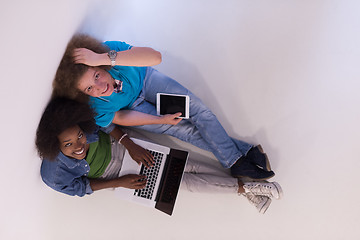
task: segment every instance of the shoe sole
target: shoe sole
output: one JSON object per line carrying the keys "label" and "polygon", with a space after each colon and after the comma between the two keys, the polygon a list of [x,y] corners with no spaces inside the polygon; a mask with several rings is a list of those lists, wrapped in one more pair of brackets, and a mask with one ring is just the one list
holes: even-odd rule
{"label": "shoe sole", "polygon": [[271,199],[269,197],[266,202],[264,204],[259,211],[259,213],[260,213],[264,214],[267,210],[269,207],[271,203]]}
{"label": "shoe sole", "polygon": [[236,175],[232,175],[233,177],[238,178],[249,178],[249,179],[258,181],[265,180],[269,179],[275,176],[275,172],[273,175],[265,178],[253,178],[248,176]]}
{"label": "shoe sole", "polygon": [[264,154],[266,162],[266,169],[267,171],[271,171],[270,161],[269,160],[267,155],[264,151],[261,145],[260,144],[255,147],[263,154]]}
{"label": "shoe sole", "polygon": [[278,193],[278,198],[274,198],[276,199],[277,199],[277,200],[282,198],[283,196],[283,191],[280,185],[276,182],[272,182],[272,183],[275,187]]}

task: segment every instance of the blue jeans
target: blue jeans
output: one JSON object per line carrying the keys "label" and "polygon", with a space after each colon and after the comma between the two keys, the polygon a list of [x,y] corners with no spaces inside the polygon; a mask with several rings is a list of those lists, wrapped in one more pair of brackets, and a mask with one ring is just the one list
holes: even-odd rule
{"label": "blue jeans", "polygon": [[213,113],[203,104],[201,100],[180,84],[172,79],[152,68],[148,67],[144,82],[143,88],[139,96],[130,108],[137,111],[153,115],[156,115],[156,96],[157,92],[188,95],[190,99],[190,105],[189,109],[190,119],[184,119],[176,125],[149,125],[135,126],[137,128],[149,131],[155,133],[170,135],[184,141],[192,144],[202,149],[212,152],[224,168],[230,168],[238,159],[249,151],[252,145],[230,137],[228,135]]}

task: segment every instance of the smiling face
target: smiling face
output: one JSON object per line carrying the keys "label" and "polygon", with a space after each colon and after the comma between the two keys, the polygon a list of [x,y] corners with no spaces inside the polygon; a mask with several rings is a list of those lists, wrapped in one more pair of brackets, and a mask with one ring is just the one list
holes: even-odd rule
{"label": "smiling face", "polygon": [[113,93],[115,81],[114,80],[108,72],[100,68],[96,67],[90,67],[79,80],[77,86],[78,90],[90,96],[94,97],[109,96]]}
{"label": "smiling face", "polygon": [[80,160],[85,158],[87,154],[87,152],[89,148],[89,144],[87,144],[86,136],[85,135],[78,125],[75,126],[67,129],[60,134],[59,133],[58,137],[60,144],[60,149],[63,154],[69,157],[74,158]]}

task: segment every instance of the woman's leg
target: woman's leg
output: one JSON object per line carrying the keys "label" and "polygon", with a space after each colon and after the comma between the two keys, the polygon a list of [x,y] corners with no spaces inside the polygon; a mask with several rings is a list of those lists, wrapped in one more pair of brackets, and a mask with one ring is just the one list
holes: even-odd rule
{"label": "woman's leg", "polygon": [[202,102],[199,98],[194,95],[187,89],[172,79],[154,69],[149,68],[144,82],[144,86],[142,92],[131,108],[138,111],[156,115],[156,109],[155,105],[156,99],[156,94],[159,92],[177,94],[190,95],[190,119],[182,120],[178,125],[154,125],[138,126],[138,128],[144,129],[152,132],[171,135],[205,150],[211,151],[225,168],[231,167],[238,159],[249,151],[252,145],[235,139],[230,138],[215,116]]}
{"label": "woman's leg", "polygon": [[190,160],[188,160],[185,170],[182,183],[181,188],[192,192],[209,193],[229,193],[231,194],[238,193],[239,187],[238,180],[223,172],[219,169],[214,166],[208,164]]}
{"label": "woman's leg", "polygon": [[198,174],[203,173],[201,174],[206,174],[219,176],[224,177],[231,177],[230,172],[228,169],[220,169],[219,167],[215,166],[216,162],[215,162],[212,164],[206,162],[193,160],[192,159],[188,159],[184,172]]}

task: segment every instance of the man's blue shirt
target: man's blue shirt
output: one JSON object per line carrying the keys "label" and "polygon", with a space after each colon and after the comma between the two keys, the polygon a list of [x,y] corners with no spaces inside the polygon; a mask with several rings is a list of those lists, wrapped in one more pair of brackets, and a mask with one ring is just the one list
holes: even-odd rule
{"label": "man's blue shirt", "polygon": [[[94,109],[97,114],[95,118],[97,125],[102,127],[106,127],[110,125],[113,120],[115,113],[121,109],[126,109],[130,107],[139,95],[142,89],[143,85],[143,81],[145,77],[146,71],[146,67],[117,66],[114,66],[108,71],[113,78],[122,82],[122,90],[118,93],[112,93],[112,95],[103,97],[90,97],[89,105]],[[111,50],[120,51],[130,50],[132,46],[124,42],[114,41],[108,41],[103,44],[108,46]]]}

